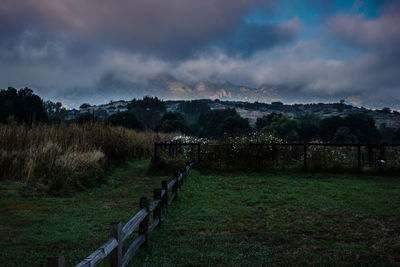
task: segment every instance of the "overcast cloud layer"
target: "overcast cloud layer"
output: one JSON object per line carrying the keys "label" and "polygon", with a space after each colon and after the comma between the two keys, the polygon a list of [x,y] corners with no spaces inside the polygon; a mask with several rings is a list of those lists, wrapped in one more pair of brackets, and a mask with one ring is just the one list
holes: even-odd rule
{"label": "overcast cloud layer", "polygon": [[[399,108],[400,96],[400,5],[398,1],[381,1],[381,5],[371,7],[373,1],[354,1],[350,9],[336,8],[342,1],[327,1],[322,5],[314,1],[300,1],[308,9],[319,14],[319,19],[311,22],[301,10],[296,13],[298,1],[228,0],[145,0],[19,0],[0,0],[0,88],[29,86],[43,96],[77,105],[84,101],[98,103],[106,100],[137,97],[148,93],[157,94],[167,98],[169,93],[162,84],[166,80],[168,84],[183,84],[182,95],[201,81],[220,83],[228,81],[254,88],[271,88],[292,99],[330,99],[345,97],[358,104],[371,104],[371,96],[381,104]],[[374,9],[374,16],[367,13],[367,9]],[[287,15],[290,8],[295,9]]]}

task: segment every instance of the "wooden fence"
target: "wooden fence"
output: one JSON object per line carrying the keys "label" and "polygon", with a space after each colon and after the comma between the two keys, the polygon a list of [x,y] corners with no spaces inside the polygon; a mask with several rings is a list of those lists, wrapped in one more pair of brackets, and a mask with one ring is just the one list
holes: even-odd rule
{"label": "wooden fence", "polygon": [[182,143],[175,141],[171,141],[173,142],[155,143],[154,148],[154,156],[157,157],[159,156],[159,151],[163,151],[167,152],[170,157],[175,159],[179,157],[181,155],[183,146],[184,147],[190,147],[192,156],[191,160],[195,160],[193,159],[197,158],[197,162],[201,161],[200,160],[201,147],[201,143],[197,142],[198,143]]}
{"label": "wooden fence", "polygon": [[[356,172],[369,171],[375,171],[382,172],[400,168],[400,144],[370,144],[316,143],[245,143],[241,144],[231,143],[221,143],[211,144],[166,142],[155,144],[155,156],[157,157],[161,151],[167,152],[171,158],[179,158],[186,160],[197,158],[197,162],[200,162],[200,157],[205,159],[198,167],[219,170],[227,170],[227,166],[233,166],[238,167],[243,166],[242,170],[267,170],[276,167],[283,169],[288,169],[292,168],[305,170],[332,171],[339,169]],[[337,152],[336,158],[332,155],[325,157],[330,152]],[[183,147],[189,147],[185,151]]]}
{"label": "wooden fence", "polygon": [[[343,157],[348,160],[342,160],[341,166],[344,167],[346,161],[352,165],[348,169],[359,172],[363,171],[363,166],[367,166],[371,169],[375,169],[383,172],[385,164],[389,161],[391,149],[400,148],[400,144],[368,144],[318,143],[280,143],[270,144],[267,149],[266,144],[260,143],[240,144],[235,146],[240,146],[248,150],[257,153],[254,155],[247,155],[247,157],[255,163],[258,161],[257,157],[263,154],[257,154],[262,149],[284,151],[288,154],[291,159],[297,158],[297,162],[301,162],[302,169],[306,171],[310,169],[310,160],[315,160],[315,155],[319,155],[316,150],[322,151],[324,149],[326,151],[340,151]],[[201,150],[205,151],[214,146],[214,151],[219,149],[222,146],[231,146],[231,144],[205,144]],[[400,167],[400,160],[395,166]],[[285,163],[280,165],[284,167]]]}
{"label": "wooden fence", "polygon": [[[110,228],[110,239],[108,240],[95,251],[74,267],[84,267],[95,266],[109,255],[110,266],[115,267],[127,266],[132,258],[140,247],[147,244],[149,234],[157,227],[161,226],[169,206],[172,202],[177,200],[178,195],[190,169],[195,164],[193,163],[186,163],[186,165],[182,170],[175,173],[172,181],[162,181],[161,188],[154,189],[153,196],[154,200],[151,204],[149,199],[145,197],[140,198],[139,205],[140,211],[127,222],[124,226],[119,222],[112,222]],[[63,256],[47,257],[47,267],[65,267],[65,260]],[[135,240],[131,243],[124,256],[122,250],[123,242],[138,228],[138,235]],[[151,213],[154,218],[150,224]],[[168,197],[168,192],[172,193]]]}

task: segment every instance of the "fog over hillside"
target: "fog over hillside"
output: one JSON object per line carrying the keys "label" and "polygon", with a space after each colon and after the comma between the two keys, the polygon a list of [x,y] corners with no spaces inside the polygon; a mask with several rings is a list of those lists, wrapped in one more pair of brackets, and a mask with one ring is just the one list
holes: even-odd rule
{"label": "fog over hillside", "polygon": [[221,83],[209,81],[193,82],[185,82],[177,79],[173,76],[168,74],[161,74],[145,80],[136,82],[130,82],[119,77],[114,74],[110,73],[103,76],[96,88],[87,89],[85,93],[74,89],[65,91],[50,97],[58,100],[72,107],[78,107],[80,103],[87,102],[94,104],[99,104],[106,103],[112,100],[130,100],[133,98],[140,98],[146,95],[156,96],[165,100],[214,99],[237,101],[259,102],[268,103],[278,101],[290,104],[303,103],[332,103],[344,100],[348,103],[359,107],[363,106],[369,108],[378,108],[389,107],[395,110],[400,109],[400,101],[395,98],[387,97],[381,97],[370,94],[366,94],[361,91],[357,92],[328,94],[319,92],[311,92],[303,90],[301,86],[296,87],[268,84],[264,84],[258,87],[252,87],[244,85],[235,84],[228,81]]}

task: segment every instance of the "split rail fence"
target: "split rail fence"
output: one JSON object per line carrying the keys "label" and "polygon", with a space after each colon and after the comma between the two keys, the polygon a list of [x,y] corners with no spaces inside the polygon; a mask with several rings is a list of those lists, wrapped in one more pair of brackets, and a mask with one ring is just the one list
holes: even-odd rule
{"label": "split rail fence", "polygon": [[[119,222],[112,222],[110,228],[110,239],[108,240],[95,251],[82,261],[74,266],[77,267],[87,267],[95,266],[109,255],[110,266],[115,267],[127,266],[137,251],[140,247],[147,244],[149,234],[157,227],[161,226],[168,209],[172,202],[177,200],[178,195],[190,169],[195,164],[188,162],[182,170],[175,173],[172,181],[161,181],[161,188],[154,189],[153,194],[154,199],[151,204],[147,197],[141,197],[139,203],[140,211],[127,222],[124,226]],[[63,256],[47,257],[47,267],[65,267],[65,259]],[[135,232],[138,228],[138,235],[135,240],[131,243],[124,256],[122,252],[123,242]],[[151,213],[154,218],[150,224]],[[169,197],[168,192],[171,192]]]}

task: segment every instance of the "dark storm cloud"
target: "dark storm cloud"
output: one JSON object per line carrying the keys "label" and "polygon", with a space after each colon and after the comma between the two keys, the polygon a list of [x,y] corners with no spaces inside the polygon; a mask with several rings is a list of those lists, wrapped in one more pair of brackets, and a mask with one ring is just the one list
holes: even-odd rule
{"label": "dark storm cloud", "polygon": [[248,56],[259,50],[265,50],[275,46],[288,43],[293,41],[297,38],[299,25],[298,19],[286,22],[284,25],[268,24],[262,24],[250,23],[241,25],[235,32],[220,43],[222,47],[228,54],[235,55],[241,55]]}
{"label": "dark storm cloud", "polygon": [[327,20],[327,29],[330,34],[335,37],[337,41],[354,48],[365,51],[365,55],[357,58],[348,64],[349,71],[352,75],[351,81],[366,94],[382,95],[388,98],[399,98],[400,92],[400,7],[400,1],[386,1],[382,8],[382,15],[375,18],[370,18],[366,17],[362,14],[352,16],[341,14],[334,16]]}
{"label": "dark storm cloud", "polygon": [[385,14],[385,15],[375,19],[368,19],[361,15],[354,16],[346,15],[339,15],[332,18],[328,22],[330,32],[337,38],[342,41],[352,45],[367,49],[371,49],[383,52],[389,50],[391,51],[396,50],[400,50],[400,12]]}
{"label": "dark storm cloud", "polygon": [[[253,87],[271,86],[284,93],[285,88],[291,88],[288,94],[294,99],[304,96],[324,96],[333,97],[358,95],[363,97],[373,95],[389,98],[400,98],[399,18],[400,14],[398,1],[385,1],[378,16],[372,17],[358,13],[333,13],[336,1],[295,1],[290,5],[281,6],[295,11],[293,17],[280,18],[279,7],[281,1],[263,0],[43,0],[0,0],[0,88],[29,86],[41,93],[44,98],[58,96],[71,102],[75,99],[98,103],[113,99],[136,97],[149,93],[166,96],[171,88],[178,92],[182,89],[179,81],[191,84],[206,80],[221,83],[228,81]],[[318,28],[313,35],[304,35],[303,28],[311,26],[296,17],[296,11],[302,9],[294,4],[305,5],[324,17],[322,25],[312,25],[311,29]],[[262,12],[266,22],[262,24],[248,23],[245,18],[256,8],[276,12],[270,21],[267,12]],[[338,48],[336,44],[347,46],[353,54],[338,57],[332,51]],[[157,79],[169,73],[177,79]]]}
{"label": "dark storm cloud", "polygon": [[162,1],[156,0],[120,0],[116,1],[106,0],[99,1],[95,0],[80,1],[76,0],[24,0],[20,1],[4,0],[0,7],[2,17],[1,21],[13,25],[37,25],[44,31],[56,32],[60,31],[75,35],[80,38],[87,39],[128,49],[157,55],[181,57],[217,39],[229,32],[233,32],[236,27],[242,23],[242,17],[254,7],[268,7],[270,0],[187,0],[183,1],[177,0]]}

